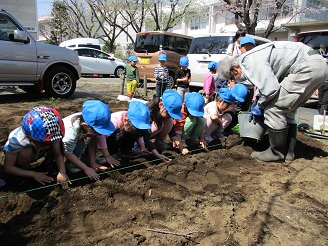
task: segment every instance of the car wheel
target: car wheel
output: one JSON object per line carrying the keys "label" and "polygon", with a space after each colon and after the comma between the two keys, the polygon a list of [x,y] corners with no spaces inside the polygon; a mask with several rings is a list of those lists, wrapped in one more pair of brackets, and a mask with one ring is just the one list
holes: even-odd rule
{"label": "car wheel", "polygon": [[50,69],[46,73],[44,77],[44,88],[47,95],[51,97],[62,98],[66,98],[70,96],[74,93],[76,86],[76,78],[71,70],[65,67],[61,66],[57,66]]}
{"label": "car wheel", "polygon": [[175,74],[173,72],[169,72],[169,75],[167,79],[167,88],[172,89],[174,87],[175,81]]}
{"label": "car wheel", "polygon": [[121,77],[120,76],[124,71],[124,67],[120,66],[115,69],[114,76],[117,78]]}

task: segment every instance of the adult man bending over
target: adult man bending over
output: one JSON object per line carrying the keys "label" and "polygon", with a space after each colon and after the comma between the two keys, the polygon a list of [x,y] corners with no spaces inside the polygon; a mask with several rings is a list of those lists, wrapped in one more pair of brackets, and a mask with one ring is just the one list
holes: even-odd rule
{"label": "adult man bending over", "polygon": [[255,120],[264,116],[264,122],[268,129],[270,147],[266,150],[262,152],[254,152],[250,155],[257,160],[266,162],[275,161],[290,161],[294,160],[294,151],[296,143],[296,137],[297,127],[295,117],[296,110],[306,102],[316,90],[325,80],[328,74],[328,69],[324,59],[320,54],[318,50],[314,50],[300,42],[277,41],[271,43],[263,44],[256,47],[239,57],[239,58],[228,56],[222,60],[218,69],[220,75],[228,79],[248,80],[258,88],[259,94],[259,99],[256,106],[252,108],[250,116]]}

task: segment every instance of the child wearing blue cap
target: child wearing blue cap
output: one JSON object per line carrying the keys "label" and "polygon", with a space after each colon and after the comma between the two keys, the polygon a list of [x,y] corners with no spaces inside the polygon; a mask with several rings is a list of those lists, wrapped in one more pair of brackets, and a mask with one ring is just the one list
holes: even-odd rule
{"label": "child wearing blue cap", "polygon": [[[99,176],[96,171],[109,169],[108,167],[99,165],[96,161],[96,138],[100,135],[109,135],[114,132],[115,128],[111,120],[111,115],[110,108],[104,103],[98,100],[88,100],[82,105],[82,112],[73,114],[63,119],[65,126],[65,135],[63,139],[64,153],[68,166],[71,172],[76,172],[81,170],[92,179],[98,180]],[[88,156],[90,164],[90,167],[87,165],[80,159],[86,148],[88,151]],[[74,168],[75,165],[78,168]]]}
{"label": "child wearing blue cap", "polygon": [[221,88],[217,95],[216,100],[208,103],[204,108],[204,116],[205,120],[204,133],[204,138],[207,143],[209,143],[218,138],[226,138],[223,134],[224,129],[230,124],[232,120],[232,116],[226,111],[232,103],[239,102],[234,94],[230,89],[226,88]]}
{"label": "child wearing blue cap", "polygon": [[168,57],[164,54],[160,54],[158,57],[158,64],[155,68],[154,73],[154,77],[156,80],[156,98],[160,98],[163,94],[164,92],[167,88],[167,81],[169,73],[168,69],[165,65],[167,58]]}
{"label": "child wearing blue cap", "polygon": [[241,54],[243,54],[252,49],[256,46],[256,42],[255,42],[254,38],[253,38],[250,36],[246,36],[242,38],[240,42],[240,46],[239,47]]}
{"label": "child wearing blue cap", "polygon": [[216,74],[216,70],[218,65],[218,63],[213,61],[209,63],[208,66],[209,71],[208,72],[205,76],[204,81],[203,90],[205,94],[206,99],[208,100],[211,97],[209,96],[215,92],[215,82],[214,75]]}
{"label": "child wearing blue cap", "polygon": [[180,58],[180,68],[176,70],[175,79],[177,86],[177,91],[180,96],[185,100],[185,95],[190,92],[189,85],[190,81],[191,83],[191,72],[189,68],[188,69],[189,64],[189,60],[188,57],[184,56]]}
{"label": "child wearing blue cap", "polygon": [[45,106],[40,106],[32,109],[23,117],[22,125],[11,132],[3,149],[5,153],[4,160],[4,171],[9,174],[16,176],[32,178],[36,181],[43,185],[52,182],[53,178],[47,175],[47,172],[38,172],[28,169],[29,164],[36,161],[42,157],[47,153],[47,157],[53,156],[58,168],[57,182],[61,184],[64,189],[68,188],[69,179],[66,173],[63,155],[60,148],[60,143],[65,133],[64,123],[59,113],[55,109]]}
{"label": "child wearing blue cap", "polygon": [[185,155],[185,154],[189,153],[188,146],[186,142],[188,139],[190,144],[195,144],[193,143],[199,144],[204,148],[206,147],[206,143],[204,140],[203,130],[205,122],[205,119],[203,118],[204,112],[204,107],[205,101],[202,95],[195,92],[186,94],[186,100],[182,107],[182,119],[174,121],[174,125],[177,136],[172,139],[174,144],[178,139],[180,145],[176,146],[174,145],[173,147],[179,148],[180,152]]}
{"label": "child wearing blue cap", "polygon": [[[167,161],[169,159],[163,155],[159,154],[154,145],[150,140],[150,134],[149,129],[151,128],[150,119],[150,112],[147,106],[143,103],[139,101],[131,101],[128,108],[128,111],[121,111],[113,113],[111,119],[112,122],[115,126],[116,131],[105,139],[104,136],[98,137],[98,148],[107,148],[108,152],[113,155],[118,155],[118,157],[126,158],[132,158],[139,157],[141,153],[132,150],[136,141],[138,141],[140,147],[141,151],[145,153],[152,154],[157,158]],[[142,138],[142,142],[137,140]]]}
{"label": "child wearing blue cap", "polygon": [[[148,106],[150,110],[151,126],[151,138],[155,139],[156,148],[160,153],[169,147],[165,140],[169,134],[171,138],[175,136],[175,131],[173,127],[173,119],[181,119],[182,116],[181,109],[183,101],[182,97],[174,90],[166,90],[163,94],[161,99],[157,98],[150,102]],[[176,143],[177,145],[180,143]]]}
{"label": "child wearing blue cap", "polygon": [[127,95],[132,99],[135,93],[136,88],[138,83],[139,83],[139,71],[136,65],[136,64],[138,61],[137,57],[135,56],[130,56],[128,59],[129,62],[124,69],[123,73],[121,74],[121,78],[126,77],[126,81]]}

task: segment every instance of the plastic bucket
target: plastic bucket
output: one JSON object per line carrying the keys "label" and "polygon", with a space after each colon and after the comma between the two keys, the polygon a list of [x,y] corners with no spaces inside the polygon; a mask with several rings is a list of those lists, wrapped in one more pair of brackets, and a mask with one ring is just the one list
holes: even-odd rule
{"label": "plastic bucket", "polygon": [[242,111],[238,114],[238,119],[240,136],[246,138],[253,138],[251,139],[261,140],[263,137],[264,136],[266,127],[265,128],[264,122],[259,122],[255,124],[251,121],[252,122],[249,122],[249,118],[250,112]]}

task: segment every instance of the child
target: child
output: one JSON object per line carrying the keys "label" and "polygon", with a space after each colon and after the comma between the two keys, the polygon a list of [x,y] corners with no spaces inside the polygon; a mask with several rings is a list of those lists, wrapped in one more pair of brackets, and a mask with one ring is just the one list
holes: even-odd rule
{"label": "child", "polygon": [[206,100],[208,100],[210,98],[211,94],[215,92],[215,84],[214,75],[216,74],[217,62],[211,61],[208,65],[209,72],[205,75],[204,81],[203,90],[206,96]]}
{"label": "child", "polygon": [[[252,105],[252,101],[254,96],[254,85],[247,80],[243,80],[238,83],[240,83],[246,86],[247,90],[248,90],[247,95],[244,102],[242,103],[241,104],[241,111],[250,111]],[[242,54],[243,54],[254,48],[256,46],[256,42],[255,41],[252,37],[248,36],[246,36],[241,39],[239,48],[241,53]],[[234,80],[230,80],[230,84],[229,85],[230,89],[234,88],[234,87],[236,83]]]}
{"label": "child", "polygon": [[129,62],[124,69],[124,71],[121,75],[121,77],[126,76],[126,80],[127,94],[130,98],[131,99],[132,99],[135,93],[136,88],[138,83],[139,83],[139,71],[137,67],[136,68],[136,64],[138,60],[136,56],[130,56],[128,59]]}
{"label": "child", "polygon": [[165,67],[165,65],[167,58],[165,54],[160,54],[158,57],[158,65],[155,67],[154,76],[156,80],[156,98],[160,98],[163,94],[167,87],[167,78],[169,74],[167,67]]}
{"label": "child", "polygon": [[240,44],[239,48],[242,55],[243,54],[249,51],[254,48],[255,48],[256,44],[255,40],[251,37],[250,36],[246,36],[244,37],[240,40]]}
{"label": "child", "polygon": [[246,34],[245,30],[241,29],[235,33],[234,42],[228,46],[227,51],[227,55],[234,56],[240,56],[241,54],[239,47],[241,39],[246,36]]}
{"label": "child", "polygon": [[[156,148],[160,153],[169,147],[165,140],[169,133],[171,138],[172,138],[176,135],[173,126],[173,119],[181,119],[182,116],[181,109],[183,101],[182,97],[175,91],[171,90],[166,90],[163,94],[162,98],[157,98],[150,102],[148,106],[150,110],[151,128],[151,138],[155,139]],[[176,146],[180,145],[177,140],[174,144]]]}
{"label": "child", "polygon": [[189,84],[191,80],[191,72],[189,68],[188,69],[189,63],[188,57],[185,56],[180,58],[180,66],[181,66],[176,72],[175,78],[177,85],[177,91],[178,93],[183,99],[185,102],[185,95],[190,92],[189,88]]}
{"label": "child", "polygon": [[[226,111],[232,103],[238,102],[237,97],[230,89],[226,88],[221,88],[217,96],[216,100],[210,102],[205,106],[204,111],[205,124],[204,129],[204,138],[207,143],[209,143],[218,138],[225,138],[223,134],[224,129],[230,124],[232,120],[232,116]],[[239,99],[239,94],[238,97]]]}
{"label": "child", "polygon": [[206,143],[204,140],[203,132],[203,128],[205,123],[205,119],[203,118],[204,112],[204,107],[205,101],[201,94],[194,92],[186,94],[186,101],[182,107],[182,118],[179,120],[175,120],[174,124],[177,136],[177,140],[180,141],[179,149],[183,155],[189,153],[188,147],[185,141],[189,139],[190,143],[195,143],[199,144],[204,148],[206,147]]}
{"label": "child", "polygon": [[138,139],[142,137],[144,141],[141,141],[140,146],[141,151],[145,153],[149,153],[153,154],[156,158],[161,159],[164,161],[170,161],[170,159],[163,155],[159,154],[154,145],[150,140],[150,134],[149,129],[151,128],[150,121],[150,111],[146,105],[139,101],[131,101],[129,105],[128,111],[123,111],[117,112],[112,114],[112,121],[116,129],[114,133],[107,137],[106,141],[104,141],[104,138],[99,137],[98,147],[102,140],[102,146],[108,148],[108,152],[113,155],[118,153],[118,157],[137,157],[138,153],[132,150],[135,143]]}
{"label": "child", "polygon": [[238,102],[236,105],[231,105],[225,112],[225,113],[229,113],[231,115],[232,119],[230,123],[225,129],[223,134],[226,135],[230,135],[228,134],[235,132],[231,129],[234,127],[238,124],[238,119],[237,115],[240,111],[244,111],[242,108],[242,106],[246,99],[248,94],[248,91],[245,85],[238,83],[231,88],[231,91],[235,96]]}
{"label": "child", "polygon": [[40,106],[32,109],[23,117],[22,125],[11,132],[8,139],[3,149],[5,153],[4,166],[4,171],[15,176],[28,177],[32,178],[43,185],[52,182],[53,178],[49,177],[46,172],[36,172],[31,170],[27,170],[28,164],[36,161],[43,156],[46,152],[53,155],[59,171],[57,177],[57,183],[60,183],[64,189],[68,188],[69,179],[65,172],[64,158],[61,152],[60,146],[60,142],[64,135],[65,131],[64,125],[60,114],[54,109],[44,106]]}
{"label": "child", "polygon": [[[72,172],[76,172],[82,169],[84,173],[92,179],[98,180],[99,176],[95,171],[102,170],[107,170],[107,167],[99,165],[96,161],[96,137],[100,135],[109,135],[116,129],[111,121],[111,115],[109,107],[99,100],[87,100],[82,107],[82,112],[76,113],[65,118],[64,119],[65,129],[66,133],[63,139],[64,149],[64,155],[66,158],[68,166]],[[80,158],[86,148],[88,149],[88,154],[90,165],[90,167],[80,160]],[[77,170],[72,164],[78,167]]]}

